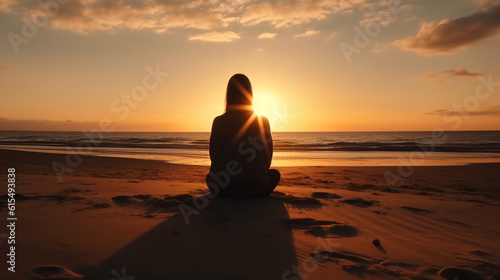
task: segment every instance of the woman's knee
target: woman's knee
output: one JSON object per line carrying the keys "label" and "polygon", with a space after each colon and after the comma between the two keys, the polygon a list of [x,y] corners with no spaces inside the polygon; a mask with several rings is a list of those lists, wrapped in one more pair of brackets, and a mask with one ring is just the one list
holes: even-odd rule
{"label": "woman's knee", "polygon": [[271,184],[273,184],[277,185],[279,182],[281,178],[281,175],[279,171],[275,169],[270,169],[268,172],[269,180]]}

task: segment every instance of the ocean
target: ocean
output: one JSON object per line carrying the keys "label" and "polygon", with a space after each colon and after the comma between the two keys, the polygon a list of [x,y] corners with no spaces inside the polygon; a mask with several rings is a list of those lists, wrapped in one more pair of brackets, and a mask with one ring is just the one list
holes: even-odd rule
{"label": "ocean", "polygon": [[[274,149],[273,166],[371,166],[426,165],[456,165],[487,162],[500,162],[500,131],[439,131],[434,132],[273,132]],[[41,152],[64,153],[71,153],[158,160],[181,164],[210,165],[208,151],[210,132],[111,132],[107,133],[97,132],[0,132],[0,148]]]}

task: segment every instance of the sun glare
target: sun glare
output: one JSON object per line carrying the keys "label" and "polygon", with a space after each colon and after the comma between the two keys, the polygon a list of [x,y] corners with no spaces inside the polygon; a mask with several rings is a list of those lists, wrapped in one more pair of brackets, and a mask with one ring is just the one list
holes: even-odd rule
{"label": "sun glare", "polygon": [[271,118],[275,111],[275,110],[279,108],[279,104],[275,98],[265,93],[255,93],[253,99],[253,109],[257,115],[264,116],[270,118]]}

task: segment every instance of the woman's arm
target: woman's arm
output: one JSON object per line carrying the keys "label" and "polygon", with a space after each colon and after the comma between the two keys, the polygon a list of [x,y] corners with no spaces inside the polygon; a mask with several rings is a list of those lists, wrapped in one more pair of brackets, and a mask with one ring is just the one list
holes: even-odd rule
{"label": "woman's arm", "polygon": [[273,142],[271,133],[270,126],[268,119],[265,117],[263,117],[264,134],[265,134],[264,144],[266,144],[266,148],[265,148],[267,160],[267,166],[268,170],[270,168],[273,154]]}
{"label": "woman's arm", "polygon": [[209,145],[209,153],[212,164],[214,162],[216,146],[216,133],[217,135],[216,128],[216,120],[218,119],[214,119],[212,126],[210,138]]}

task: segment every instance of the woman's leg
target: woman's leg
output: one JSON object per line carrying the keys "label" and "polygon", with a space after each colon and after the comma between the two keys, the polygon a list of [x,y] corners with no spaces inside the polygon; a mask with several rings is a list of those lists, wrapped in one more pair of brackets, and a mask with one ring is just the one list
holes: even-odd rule
{"label": "woman's leg", "polygon": [[[254,190],[247,192],[231,192],[231,188],[226,187],[223,192],[223,189],[219,189],[217,197],[247,197],[264,196],[268,195],[275,189],[278,184],[280,180],[281,176],[279,171],[275,169],[268,169],[268,185],[267,189],[263,190],[255,191],[255,186],[247,188]],[[206,178],[206,182],[209,189],[212,193],[218,192],[211,186],[215,183],[211,177],[207,175]]]}
{"label": "woman's leg", "polygon": [[262,183],[251,183],[251,185],[248,185],[245,189],[249,190],[248,195],[247,193],[246,197],[260,197],[269,195],[276,187],[278,185],[281,176],[279,171],[274,169],[269,169],[267,173],[268,177],[268,182],[267,186]]}
{"label": "woman's leg", "polygon": [[206,184],[209,189],[213,194],[215,191],[211,185],[212,183],[213,185],[213,181],[211,177],[207,174],[206,179]]}
{"label": "woman's leg", "polygon": [[217,194],[214,196],[222,198],[231,197],[237,197],[237,195],[232,192],[232,188],[228,186],[224,188],[219,187],[219,185],[213,179],[209,174],[207,174],[206,179],[206,184],[208,188],[212,194]]}
{"label": "woman's leg", "polygon": [[269,170],[268,171],[268,176],[269,180],[268,193],[266,194],[269,194],[275,189],[278,184],[280,180],[281,176],[279,171],[275,169],[271,169]]}

